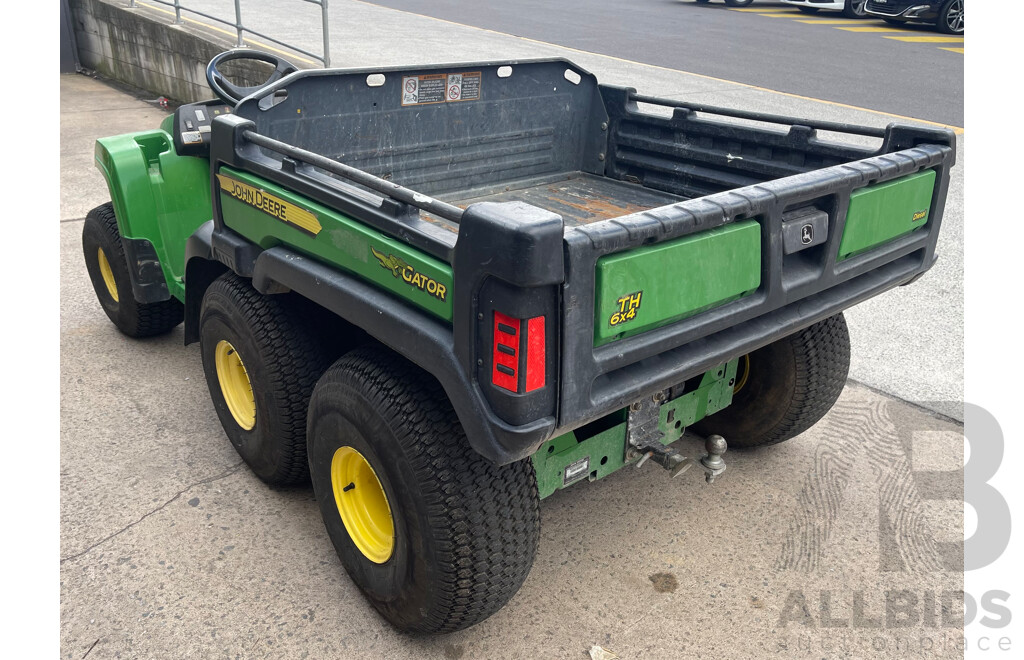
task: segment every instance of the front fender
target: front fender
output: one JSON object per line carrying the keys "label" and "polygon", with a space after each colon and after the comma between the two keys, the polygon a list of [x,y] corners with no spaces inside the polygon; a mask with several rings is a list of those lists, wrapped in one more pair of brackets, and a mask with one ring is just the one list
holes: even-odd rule
{"label": "front fender", "polygon": [[95,148],[95,163],[107,182],[128,264],[135,298],[140,302],[154,302],[174,297],[184,300],[184,251],[186,239],[200,225],[211,218],[209,164],[205,159],[177,156],[170,135],[163,130],[151,130],[98,139]]}

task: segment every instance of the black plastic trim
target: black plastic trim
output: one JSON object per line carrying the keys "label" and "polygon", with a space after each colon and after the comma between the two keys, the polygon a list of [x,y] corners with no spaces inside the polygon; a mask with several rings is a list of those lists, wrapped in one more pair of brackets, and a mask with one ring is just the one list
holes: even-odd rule
{"label": "black plastic trim", "polygon": [[[563,241],[564,223],[561,216],[522,202],[493,203],[485,202],[471,205],[464,211],[453,261],[453,331],[456,356],[465,374],[474,374],[474,390],[483,395],[497,415],[513,424],[524,423],[529,419],[555,414],[558,380],[560,311],[559,288],[565,277]],[[491,383],[493,328],[494,311],[522,320],[541,315],[546,318],[545,339],[545,387],[533,392],[510,392]],[[522,348],[527,327],[521,326],[519,334]]]}
{"label": "black plastic trim", "polygon": [[148,239],[120,237],[126,258],[134,299],[140,303],[153,303],[167,300],[171,297],[161,265],[154,246]]}
{"label": "black plastic trim", "polygon": [[451,402],[473,449],[495,463],[504,464],[528,457],[550,436],[555,424],[555,416],[546,416],[521,425],[510,425],[496,416],[473,384],[459,364],[451,329],[429,316],[407,305],[397,303],[393,297],[356,277],[341,272],[282,247],[275,247],[262,252],[255,262],[252,285],[263,293],[281,287],[297,292],[364,330],[381,342],[432,374],[440,382]]}

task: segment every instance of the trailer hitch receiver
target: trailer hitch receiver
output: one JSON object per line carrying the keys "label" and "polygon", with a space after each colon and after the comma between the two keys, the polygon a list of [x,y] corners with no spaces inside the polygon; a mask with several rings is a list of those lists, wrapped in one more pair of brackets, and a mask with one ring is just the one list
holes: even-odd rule
{"label": "trailer hitch receiver", "polygon": [[[673,478],[685,472],[698,463],[694,460],[684,456],[670,446],[663,444],[664,433],[659,427],[659,408],[666,400],[665,392],[658,392],[652,396],[633,403],[628,407],[627,428],[627,439],[625,457],[626,461],[637,460],[635,467],[640,468],[650,459],[669,471]],[[711,435],[705,439],[705,455],[698,461],[705,474],[706,482],[710,484],[725,471],[726,465],[721,456],[727,451],[727,443],[721,435]]]}

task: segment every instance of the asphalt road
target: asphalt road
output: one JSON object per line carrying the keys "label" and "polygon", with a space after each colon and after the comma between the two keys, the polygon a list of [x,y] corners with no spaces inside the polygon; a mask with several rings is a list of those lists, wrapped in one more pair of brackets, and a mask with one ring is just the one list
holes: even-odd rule
{"label": "asphalt road", "polygon": [[850,21],[835,13],[804,14],[781,3],[761,0],[738,12],[718,2],[700,6],[691,0],[560,0],[486,0],[468,5],[462,0],[374,0],[374,4],[620,58],[735,81],[766,88],[956,126],[964,126],[964,55],[944,48],[963,48],[963,42],[911,42],[904,39],[917,37],[940,38],[944,36],[922,25],[899,30],[878,21]]}

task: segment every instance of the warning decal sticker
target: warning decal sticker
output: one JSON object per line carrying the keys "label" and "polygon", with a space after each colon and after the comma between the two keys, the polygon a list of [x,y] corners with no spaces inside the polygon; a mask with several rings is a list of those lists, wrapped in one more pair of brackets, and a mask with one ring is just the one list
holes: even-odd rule
{"label": "warning decal sticker", "polygon": [[477,100],[481,98],[481,72],[469,72],[467,73],[437,74],[428,74],[416,76],[403,76],[402,81],[402,105],[406,106]]}

